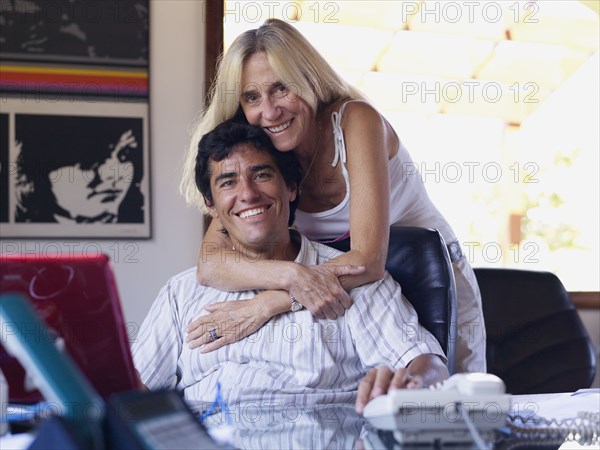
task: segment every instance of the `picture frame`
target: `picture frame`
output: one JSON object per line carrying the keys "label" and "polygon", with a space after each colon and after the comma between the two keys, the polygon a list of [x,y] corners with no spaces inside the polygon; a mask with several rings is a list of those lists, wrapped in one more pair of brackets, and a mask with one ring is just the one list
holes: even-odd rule
{"label": "picture frame", "polygon": [[149,91],[149,0],[85,0],[56,2],[45,0],[3,1],[0,11],[0,43],[0,92],[45,98],[50,97],[78,97],[101,100],[130,98],[147,100]]}
{"label": "picture frame", "polygon": [[42,0],[12,1],[3,1],[0,15],[3,25],[0,31],[0,40],[3,44],[0,50],[0,59],[6,60],[39,63],[56,63],[137,67],[148,68],[149,52],[149,0],[101,0],[54,1]]}
{"label": "picture frame", "polygon": [[133,238],[146,239],[151,237],[149,118],[149,106],[147,102],[95,102],[76,100],[26,100],[15,98],[3,98],[0,126],[8,132],[2,132],[0,140],[0,187],[8,186],[2,190],[0,208],[0,238]]}

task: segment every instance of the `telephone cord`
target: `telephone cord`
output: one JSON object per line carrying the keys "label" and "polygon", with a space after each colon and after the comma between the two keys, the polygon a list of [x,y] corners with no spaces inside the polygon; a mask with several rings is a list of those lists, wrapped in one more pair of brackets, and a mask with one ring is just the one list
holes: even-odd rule
{"label": "telephone cord", "polygon": [[461,402],[457,402],[455,405],[457,409],[460,413],[472,437],[473,441],[479,450],[490,450],[492,445],[487,445],[469,418],[468,413]]}

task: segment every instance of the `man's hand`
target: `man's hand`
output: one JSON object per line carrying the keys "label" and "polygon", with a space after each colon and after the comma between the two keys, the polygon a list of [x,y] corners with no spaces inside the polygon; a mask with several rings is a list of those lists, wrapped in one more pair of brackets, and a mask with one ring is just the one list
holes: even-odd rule
{"label": "man's hand", "polygon": [[318,265],[307,266],[296,264],[296,272],[288,290],[297,300],[301,304],[309,310],[315,317],[320,318],[334,319],[345,314],[346,309],[351,308],[352,302],[348,294],[341,285],[338,278],[347,275],[361,275],[365,270],[364,266],[342,265]]}
{"label": "man's hand", "polygon": [[395,373],[387,367],[382,366],[371,370],[363,379],[360,383],[358,389],[358,394],[355,406],[358,413],[362,414],[365,406],[369,401],[381,395],[387,394],[390,390],[406,388],[407,389],[416,389],[425,387],[421,375],[414,375],[410,374],[408,369],[404,368],[398,369]]}
{"label": "man's hand", "polygon": [[394,389],[417,389],[425,387],[444,380],[449,376],[448,370],[442,358],[434,354],[421,354],[411,361],[406,368],[399,368],[395,373],[387,367],[382,366],[371,370],[363,379],[360,383],[358,389],[358,393],[355,407],[358,413],[362,414],[365,406],[369,401]]}

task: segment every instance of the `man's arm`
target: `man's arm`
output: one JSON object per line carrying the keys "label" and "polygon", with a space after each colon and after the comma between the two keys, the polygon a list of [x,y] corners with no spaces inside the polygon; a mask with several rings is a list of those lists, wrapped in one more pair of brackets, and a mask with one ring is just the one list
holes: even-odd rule
{"label": "man's arm", "polygon": [[361,381],[358,388],[358,394],[355,406],[358,413],[362,413],[367,402],[378,396],[386,394],[390,389],[414,389],[423,388],[444,380],[449,377],[449,373],[445,364],[441,358],[437,355],[431,354],[422,354],[413,359],[406,368],[401,368],[393,372],[388,367],[382,366],[371,370]]}
{"label": "man's arm", "polygon": [[162,388],[171,389],[175,387],[177,382],[177,363],[182,347],[182,332],[180,328],[174,293],[185,295],[184,291],[180,292],[178,287],[180,283],[173,284],[171,279],[162,289],[150,309],[132,345],[132,356],[135,368],[139,375],[140,384],[151,390]]}

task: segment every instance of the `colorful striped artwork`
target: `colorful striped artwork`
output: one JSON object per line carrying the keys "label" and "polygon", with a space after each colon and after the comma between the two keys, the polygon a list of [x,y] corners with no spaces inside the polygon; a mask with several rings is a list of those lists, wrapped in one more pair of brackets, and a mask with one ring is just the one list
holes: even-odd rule
{"label": "colorful striped artwork", "polygon": [[105,69],[96,67],[91,68],[51,66],[32,66],[20,64],[0,64],[0,89],[4,92],[16,92],[44,96],[49,95],[54,96],[113,97],[121,98],[134,97],[148,97],[148,72],[146,68]]}
{"label": "colorful striped artwork", "polygon": [[0,1],[0,104],[0,237],[48,239],[59,238],[124,238],[146,239],[151,237],[149,113],[149,0],[95,0],[57,1],[41,0]]}

